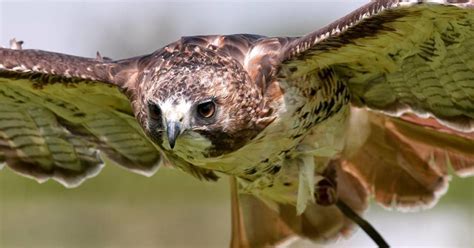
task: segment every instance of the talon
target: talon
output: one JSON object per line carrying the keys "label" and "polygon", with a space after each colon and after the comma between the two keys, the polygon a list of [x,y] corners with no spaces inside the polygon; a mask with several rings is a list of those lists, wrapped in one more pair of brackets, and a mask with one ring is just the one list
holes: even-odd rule
{"label": "talon", "polygon": [[337,193],[335,185],[332,183],[330,179],[324,178],[316,184],[315,193],[315,199],[317,204],[323,206],[329,206],[335,204],[337,201]]}
{"label": "talon", "polygon": [[14,38],[10,40],[10,49],[17,50],[21,50],[22,48],[22,46],[24,42],[20,40],[21,41],[17,41],[16,38]]}
{"label": "talon", "polygon": [[337,190],[336,171],[334,166],[328,166],[321,175],[323,177],[315,186],[315,192],[314,194],[317,205],[326,206],[334,205],[338,201]]}

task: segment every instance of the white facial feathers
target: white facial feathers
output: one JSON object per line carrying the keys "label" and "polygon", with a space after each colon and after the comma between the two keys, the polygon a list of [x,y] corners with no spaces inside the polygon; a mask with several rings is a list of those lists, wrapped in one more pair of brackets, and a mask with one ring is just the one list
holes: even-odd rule
{"label": "white facial feathers", "polygon": [[160,103],[159,104],[159,108],[160,106],[163,116],[163,121],[168,122],[173,121],[183,123],[181,124],[186,125],[190,123],[190,113],[192,105],[192,103],[184,100],[179,101],[169,100],[164,101],[166,102]]}

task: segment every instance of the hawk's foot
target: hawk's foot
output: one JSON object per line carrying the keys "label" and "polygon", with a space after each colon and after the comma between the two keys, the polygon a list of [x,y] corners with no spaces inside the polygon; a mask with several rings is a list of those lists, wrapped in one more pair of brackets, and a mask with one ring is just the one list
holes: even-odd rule
{"label": "hawk's foot", "polygon": [[317,204],[320,205],[325,206],[329,206],[335,204],[337,201],[337,191],[336,186],[330,179],[326,178],[325,178],[321,180],[316,184],[315,193],[315,199]]}
{"label": "hawk's foot", "polygon": [[324,178],[317,183],[316,182],[315,191],[315,200],[318,205],[325,206],[335,205],[338,199],[337,193],[337,189],[336,172],[335,167],[330,165],[324,171],[321,175]]}

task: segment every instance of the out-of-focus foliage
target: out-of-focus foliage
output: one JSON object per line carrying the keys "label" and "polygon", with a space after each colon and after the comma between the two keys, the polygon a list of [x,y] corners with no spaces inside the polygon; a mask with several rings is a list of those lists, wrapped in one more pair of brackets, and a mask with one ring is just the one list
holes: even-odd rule
{"label": "out-of-focus foliage", "polygon": [[202,183],[176,170],[163,169],[154,177],[148,178],[134,174],[114,166],[107,166],[100,176],[74,189],[66,189],[57,183],[49,182],[40,185],[34,181],[14,175],[10,170],[3,170],[0,174],[0,247],[89,247],[120,246],[124,247],[163,246],[180,246],[193,243],[198,246],[220,246],[227,243],[230,231],[229,221],[228,185],[225,179],[216,184]]}
{"label": "out-of-focus foliage", "polygon": [[[217,183],[202,183],[176,170],[163,168],[152,179],[136,175],[114,166],[107,166],[99,176],[74,189],[67,189],[54,182],[39,184],[32,180],[15,175],[8,168],[0,172],[0,247],[102,247],[106,246],[117,247],[185,247],[191,245],[195,247],[222,247],[227,246],[230,230],[230,210],[227,178],[223,178]],[[434,209],[419,213],[406,213],[388,212],[375,205],[369,210],[367,218],[381,231],[392,244],[407,245],[447,245],[466,246],[474,243],[472,239],[474,199],[473,195],[474,179],[461,180],[456,177],[452,182],[448,193]],[[360,230],[352,239],[336,245],[371,245],[371,241]]]}

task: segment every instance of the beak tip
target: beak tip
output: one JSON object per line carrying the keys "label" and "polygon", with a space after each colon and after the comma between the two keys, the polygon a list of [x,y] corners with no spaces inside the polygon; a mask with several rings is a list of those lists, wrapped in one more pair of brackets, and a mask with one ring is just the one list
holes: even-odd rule
{"label": "beak tip", "polygon": [[170,142],[169,145],[171,149],[174,149],[175,145],[175,142]]}
{"label": "beak tip", "polygon": [[173,122],[169,123],[168,124],[167,130],[168,134],[168,139],[169,145],[171,149],[174,149],[176,142],[177,139],[181,131],[181,127],[180,127],[179,123]]}

